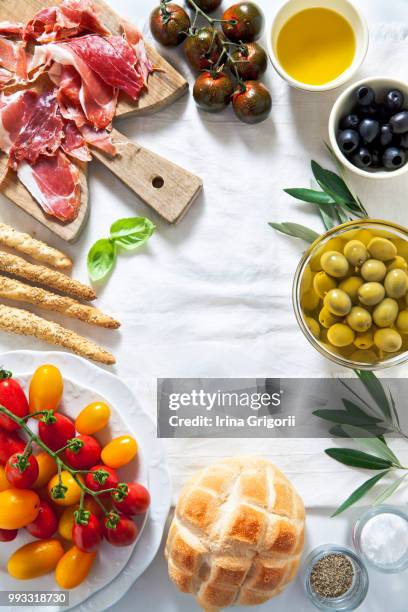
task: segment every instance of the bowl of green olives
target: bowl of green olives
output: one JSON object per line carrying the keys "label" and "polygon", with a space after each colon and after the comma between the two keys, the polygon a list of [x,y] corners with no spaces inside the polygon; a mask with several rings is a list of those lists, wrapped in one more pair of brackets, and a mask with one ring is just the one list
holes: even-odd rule
{"label": "bowl of green olives", "polygon": [[387,221],[367,220],[350,221],[331,230],[316,240],[302,257],[295,275],[293,287],[293,301],[296,318],[302,331],[311,344],[323,355],[340,365],[355,369],[372,370],[394,366],[408,361],[408,229]]}
{"label": "bowl of green olives", "polygon": [[370,178],[381,179],[399,176],[408,172],[408,83],[388,77],[375,77],[362,80],[345,89],[333,106],[329,121],[329,135],[331,147],[341,164],[358,175]]}

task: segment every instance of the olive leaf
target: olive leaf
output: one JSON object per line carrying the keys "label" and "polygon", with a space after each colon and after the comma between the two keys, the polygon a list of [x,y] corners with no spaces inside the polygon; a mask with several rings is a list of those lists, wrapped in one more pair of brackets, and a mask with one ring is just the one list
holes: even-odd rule
{"label": "olive leaf", "polygon": [[105,278],[113,268],[116,258],[116,249],[114,243],[108,239],[100,239],[93,245],[88,254],[87,263],[89,275],[92,281],[96,282]]}
{"label": "olive leaf", "polygon": [[320,409],[313,412],[314,415],[318,417],[341,425],[346,424],[358,426],[374,425],[382,421],[381,420],[367,415],[363,411],[350,412],[343,410]]}
{"label": "olive leaf", "polygon": [[319,237],[318,233],[311,229],[299,224],[289,222],[277,223],[270,222],[269,225],[278,231],[284,234],[297,238],[304,240],[309,243],[313,243]]}
{"label": "olive leaf", "polygon": [[391,411],[390,404],[384,389],[381,383],[372,371],[364,371],[356,370],[356,374],[360,379],[382,413],[387,421],[392,422]]}
{"label": "olive leaf", "polygon": [[358,445],[364,448],[372,453],[376,456],[390,462],[395,466],[400,467],[400,461],[389,447],[381,440],[376,437],[361,437],[361,430],[351,425],[343,425],[342,428]]}
{"label": "olive leaf", "polygon": [[333,517],[337,516],[343,512],[348,508],[353,505],[358,501],[378,483],[383,477],[389,473],[389,469],[378,474],[371,478],[366,481],[351,494],[337,509],[331,516]]}
{"label": "olive leaf", "polygon": [[142,217],[134,217],[132,218],[123,218],[113,223],[110,229],[110,238],[114,241],[116,245],[131,251],[145,244],[155,231],[156,227],[149,219]]}
{"label": "olive leaf", "polygon": [[374,500],[374,505],[381,505],[387,499],[392,496],[403,483],[405,479],[408,475],[408,473],[406,473],[403,475],[384,489],[380,495]]}
{"label": "olive leaf", "polygon": [[381,470],[393,467],[393,463],[392,462],[364,452],[352,449],[335,448],[325,449],[325,453],[330,457],[343,464],[348,466],[374,470]]}
{"label": "olive leaf", "polygon": [[319,191],[311,189],[301,188],[290,188],[282,190],[296,199],[306,202],[311,203],[322,205],[327,204],[335,204],[334,200],[326,193],[323,191]]}

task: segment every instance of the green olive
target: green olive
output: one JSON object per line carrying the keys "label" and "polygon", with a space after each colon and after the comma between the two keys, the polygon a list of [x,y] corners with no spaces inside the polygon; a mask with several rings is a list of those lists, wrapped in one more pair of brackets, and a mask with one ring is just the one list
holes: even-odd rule
{"label": "green olive", "polygon": [[378,237],[374,237],[368,244],[368,249],[372,257],[378,260],[383,261],[388,261],[394,258],[397,254],[397,249],[395,245],[389,240],[385,238]]}
{"label": "green olive", "polygon": [[343,253],[351,265],[357,267],[361,267],[364,262],[369,258],[369,254],[367,249],[365,245],[361,241],[357,240],[352,240],[345,245]]}
{"label": "green olive", "polygon": [[368,330],[357,334],[354,341],[354,345],[359,349],[365,350],[371,348],[374,343],[374,334],[372,329]]}
{"label": "green olive", "polygon": [[316,309],[318,305],[320,300],[319,296],[315,293],[313,289],[308,291],[301,297],[301,304],[304,309],[308,311],[312,311]]}
{"label": "green olive", "polygon": [[328,339],[331,344],[336,347],[343,347],[348,346],[353,343],[355,336],[355,332],[351,328],[344,324],[340,323],[336,323],[328,329]]}
{"label": "green olive", "polygon": [[362,303],[367,306],[371,306],[375,305],[379,303],[384,299],[385,295],[385,291],[384,286],[377,282],[368,282],[363,284],[362,284],[358,291],[358,295],[361,302]]}
{"label": "green olive", "polygon": [[378,304],[374,310],[373,315],[373,319],[375,323],[378,327],[385,328],[392,326],[395,322],[397,318],[399,309],[396,300],[389,298],[385,298],[382,302]]}
{"label": "green olive", "polygon": [[319,297],[323,299],[328,292],[332,289],[337,288],[337,282],[324,271],[319,271],[316,275],[313,280],[313,286],[314,290]]}
{"label": "green olive", "polygon": [[374,339],[375,345],[381,350],[388,353],[392,353],[397,352],[401,348],[402,344],[402,339],[400,335],[396,330],[390,328],[386,328],[375,331]]}
{"label": "green olive", "polygon": [[367,281],[372,282],[379,282],[383,280],[387,272],[385,264],[381,261],[373,259],[370,259],[365,262],[361,268],[361,274],[363,278]]}
{"label": "green olive", "polygon": [[408,334],[408,310],[403,310],[399,313],[396,324],[398,331],[404,334]]}
{"label": "green olive", "polygon": [[352,306],[350,298],[348,294],[343,291],[339,289],[331,289],[326,295],[323,302],[325,307],[333,314],[337,316],[343,316],[347,315],[350,311]]}
{"label": "green olive", "polygon": [[351,299],[353,303],[358,303],[358,292],[360,288],[364,282],[360,277],[356,276],[352,276],[345,279],[340,283],[339,288],[347,293]]}
{"label": "green olive", "polygon": [[359,332],[364,332],[369,330],[372,325],[372,318],[369,312],[363,308],[357,306],[352,308],[347,318],[347,323],[354,331]]}
{"label": "green olive", "polygon": [[338,278],[342,278],[347,275],[349,269],[349,265],[347,259],[343,254],[336,251],[328,251],[322,255],[320,263],[324,271],[331,276]]}
{"label": "green olive", "polygon": [[388,262],[387,269],[389,271],[395,269],[401,269],[407,271],[408,271],[408,264],[404,257],[397,255],[389,264]]}
{"label": "green olive", "polygon": [[378,358],[376,354],[373,350],[365,350],[361,349],[356,351],[352,354],[350,358],[353,362],[364,363],[372,364],[377,362]]}
{"label": "green olive", "polygon": [[320,327],[316,320],[310,317],[305,317],[305,320],[308,327],[310,331],[315,338],[319,338],[320,334]]}
{"label": "green olive", "polygon": [[389,271],[385,279],[384,284],[387,296],[398,299],[406,295],[408,288],[408,277],[405,271],[401,269],[395,269],[390,271]]}
{"label": "green olive", "polygon": [[341,319],[338,317],[334,315],[325,307],[323,307],[320,312],[319,315],[319,321],[322,326],[327,329],[329,328],[336,323],[338,323]]}
{"label": "green olive", "polygon": [[311,269],[309,265],[307,265],[304,270],[301,282],[301,293],[302,295],[310,290],[312,286],[313,276]]}

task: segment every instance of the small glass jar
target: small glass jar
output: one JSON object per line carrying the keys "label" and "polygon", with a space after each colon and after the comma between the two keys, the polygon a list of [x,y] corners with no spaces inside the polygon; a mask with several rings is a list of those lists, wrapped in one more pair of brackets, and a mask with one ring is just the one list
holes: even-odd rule
{"label": "small glass jar", "polygon": [[[351,612],[359,607],[366,597],[368,591],[369,581],[368,574],[365,566],[361,559],[351,550],[343,546],[331,544],[327,544],[318,547],[309,554],[304,563],[303,570],[303,580],[304,588],[309,599],[313,604],[317,608],[324,611]],[[343,555],[349,560],[352,565],[354,573],[352,585],[349,590],[340,597],[332,598],[326,598],[317,593],[313,588],[310,582],[311,573],[314,567],[319,560],[331,554],[338,554]]]}
{"label": "small glass jar", "polygon": [[408,514],[399,508],[391,505],[382,505],[370,509],[359,518],[354,525],[353,530],[353,543],[357,552],[369,566],[379,571],[386,573],[396,573],[401,572],[408,568],[408,545],[404,554],[395,562],[386,564],[377,562],[365,553],[364,546],[362,540],[362,535],[364,528],[370,520],[379,515],[384,514],[392,514],[404,519],[408,523]]}
{"label": "small glass jar", "polygon": [[406,253],[408,258],[408,229],[388,221],[365,219],[360,219],[343,224],[330,230],[317,239],[308,249],[301,258],[296,271],[293,284],[292,298],[295,315],[301,330],[307,339],[318,352],[338,365],[354,369],[373,371],[399,365],[408,361],[408,336],[404,336],[403,348],[395,354],[389,353],[369,362],[361,360],[354,357],[370,351],[359,351],[355,346],[348,355],[346,349],[338,349],[316,338],[312,333],[306,321],[307,317],[303,311],[301,303],[302,297],[302,286],[307,272],[311,273],[310,265],[328,243],[334,239],[341,239],[349,232],[357,232],[361,230],[374,231],[376,235],[399,241],[404,245],[404,254],[406,242]]}

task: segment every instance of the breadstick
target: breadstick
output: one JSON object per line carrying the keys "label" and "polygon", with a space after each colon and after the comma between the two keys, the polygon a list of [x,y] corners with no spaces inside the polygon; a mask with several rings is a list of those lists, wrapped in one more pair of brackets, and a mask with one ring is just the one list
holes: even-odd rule
{"label": "breadstick", "polygon": [[72,267],[72,262],[67,255],[51,247],[45,243],[33,238],[28,234],[20,232],[10,226],[0,223],[0,244],[1,244],[25,254],[40,262],[48,264],[58,269],[65,270]]}
{"label": "breadstick", "polygon": [[0,250],[0,270],[9,274],[24,278],[32,282],[47,286],[57,290],[87,301],[95,299],[96,295],[93,289],[69,277],[62,273],[43,266],[31,264],[22,258]]}
{"label": "breadstick", "polygon": [[120,323],[111,317],[94,307],[82,304],[69,297],[59,295],[40,288],[31,286],[14,279],[0,275],[0,298],[3,298],[32,304],[49,311],[59,312],[71,318],[77,319],[101,327],[115,329],[120,328]]}
{"label": "breadstick", "polygon": [[16,334],[27,336],[31,336],[54,345],[63,347],[81,356],[110,366],[116,362],[115,357],[94,343],[74,332],[65,328],[54,322],[46,320],[25,310],[10,307],[0,304],[0,330]]}

